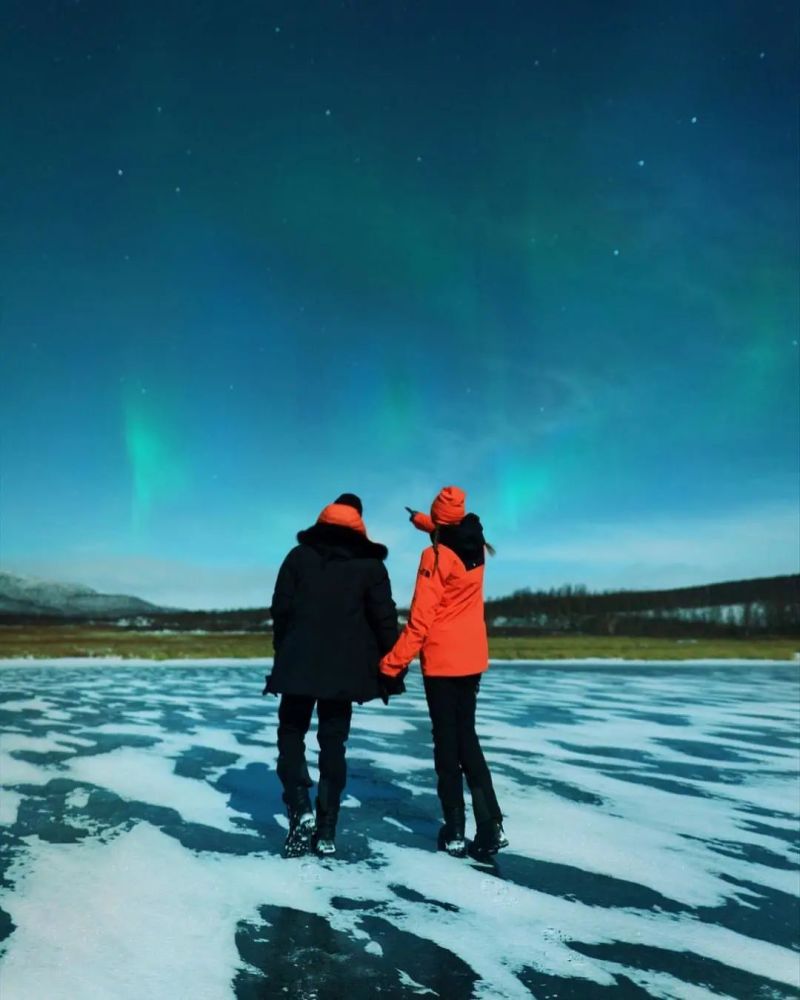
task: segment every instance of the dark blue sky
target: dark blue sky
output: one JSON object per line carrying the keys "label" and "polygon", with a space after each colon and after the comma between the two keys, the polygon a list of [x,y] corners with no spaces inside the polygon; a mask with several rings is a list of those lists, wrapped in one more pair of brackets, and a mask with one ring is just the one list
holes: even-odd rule
{"label": "dark blue sky", "polygon": [[559,3],[105,2],[7,2],[0,53],[2,155],[0,240],[2,465],[0,563],[9,570],[74,580],[184,606],[265,604],[282,555],[324,504],[344,489],[361,493],[370,534],[388,544],[397,599],[407,602],[423,537],[406,525],[403,504],[425,508],[441,484],[463,485],[499,553],[486,575],[488,594],[576,581],[602,587],[668,585],[796,571],[798,559],[798,11],[795,3]]}

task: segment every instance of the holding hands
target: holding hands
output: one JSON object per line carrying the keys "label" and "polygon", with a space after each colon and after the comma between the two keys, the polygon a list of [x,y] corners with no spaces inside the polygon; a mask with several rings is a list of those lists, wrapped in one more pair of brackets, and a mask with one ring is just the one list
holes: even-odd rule
{"label": "holding hands", "polygon": [[392,676],[387,675],[383,673],[379,673],[378,686],[381,699],[386,706],[391,696],[397,696],[405,692],[404,678],[408,671],[408,667],[405,667],[399,674]]}

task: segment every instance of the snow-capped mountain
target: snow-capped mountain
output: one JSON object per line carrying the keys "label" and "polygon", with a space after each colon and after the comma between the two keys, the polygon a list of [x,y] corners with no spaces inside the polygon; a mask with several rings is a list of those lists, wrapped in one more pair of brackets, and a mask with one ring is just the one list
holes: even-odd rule
{"label": "snow-capped mountain", "polygon": [[127,595],[115,595],[103,594],[89,587],[77,584],[56,582],[18,576],[5,572],[0,572],[0,614],[47,615],[60,615],[66,617],[100,616],[104,617],[161,611],[160,607],[145,600]]}

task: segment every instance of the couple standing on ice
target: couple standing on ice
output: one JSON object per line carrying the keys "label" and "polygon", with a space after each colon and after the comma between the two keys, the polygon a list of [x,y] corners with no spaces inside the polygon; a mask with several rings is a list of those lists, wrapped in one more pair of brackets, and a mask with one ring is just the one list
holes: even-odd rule
{"label": "couple standing on ice", "polygon": [[[346,492],[322,510],[315,524],[297,535],[299,544],[288,553],[278,573],[272,605],[275,662],[263,693],[280,694],[277,768],[290,821],[284,854],[297,857],[313,848],[320,854],[332,854],[341,795],[346,783],[345,745],[349,732],[353,705],[379,697],[388,704],[389,696],[402,694],[409,662],[419,654],[432,726],[437,787],[444,818],[437,845],[455,857],[467,855],[463,774],[469,785],[476,824],[472,853],[486,857],[507,845],[492,780],[475,729],[475,709],[481,674],[488,668],[488,646],[483,607],[484,552],[492,553],[477,515],[465,512],[465,493],[452,485],[439,491],[428,515],[408,508],[413,525],[430,535],[432,544],[422,552],[408,622],[399,637],[397,615],[386,566],[387,548],[368,539],[359,498]],[[314,816],[309,791],[311,784],[305,757],[305,739],[317,704],[320,775]]]}

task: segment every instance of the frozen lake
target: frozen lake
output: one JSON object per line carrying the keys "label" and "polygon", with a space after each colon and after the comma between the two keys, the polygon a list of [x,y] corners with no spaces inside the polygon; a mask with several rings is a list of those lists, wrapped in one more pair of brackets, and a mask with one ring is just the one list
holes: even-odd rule
{"label": "frozen lake", "polygon": [[538,998],[791,998],[800,986],[798,942],[798,735],[800,692],[797,666],[652,665],[637,667],[494,664],[483,683],[479,700],[479,729],[495,779],[511,845],[491,869],[434,852],[439,821],[427,713],[416,665],[405,696],[390,703],[356,707],[348,755],[350,774],[335,860],[280,859],[285,824],[275,768],[276,699],[260,697],[265,664],[241,661],[217,666],[183,664],[7,665],[1,669],[0,848],[0,991],[4,1000],[262,1000],[282,996],[323,1000],[346,997]]}

